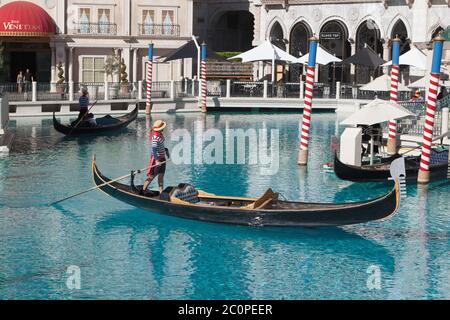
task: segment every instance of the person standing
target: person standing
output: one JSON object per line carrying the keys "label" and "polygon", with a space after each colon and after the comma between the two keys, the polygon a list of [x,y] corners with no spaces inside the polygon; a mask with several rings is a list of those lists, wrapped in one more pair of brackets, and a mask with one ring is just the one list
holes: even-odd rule
{"label": "person standing", "polygon": [[142,193],[144,194],[151,183],[155,177],[158,177],[158,184],[160,193],[162,193],[164,189],[164,177],[166,169],[166,156],[169,157],[167,153],[167,149],[165,147],[165,138],[163,132],[166,127],[166,123],[161,120],[156,120],[152,128],[150,133],[151,147],[151,155],[149,163],[149,168],[147,172],[147,177],[148,177],[143,186]]}
{"label": "person standing", "polygon": [[31,84],[34,80],[33,76],[29,69],[26,69],[26,71],[24,75],[25,90],[27,91],[31,91]]}
{"label": "person standing", "polygon": [[81,95],[79,99],[79,107],[80,109],[77,121],[77,123],[81,121],[85,116],[88,112],[89,100],[89,94],[87,89],[86,88],[82,88],[81,93]]}
{"label": "person standing", "polygon": [[23,90],[24,80],[23,72],[21,71],[20,70],[17,76],[17,90],[19,94],[21,94]]}

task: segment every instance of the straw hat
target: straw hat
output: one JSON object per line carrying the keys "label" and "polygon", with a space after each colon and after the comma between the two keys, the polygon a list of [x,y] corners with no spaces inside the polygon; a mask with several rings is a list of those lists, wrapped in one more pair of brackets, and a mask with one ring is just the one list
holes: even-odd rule
{"label": "straw hat", "polygon": [[161,120],[156,120],[158,121],[155,121],[152,129],[157,132],[161,131],[165,129],[167,125],[166,122],[165,122]]}

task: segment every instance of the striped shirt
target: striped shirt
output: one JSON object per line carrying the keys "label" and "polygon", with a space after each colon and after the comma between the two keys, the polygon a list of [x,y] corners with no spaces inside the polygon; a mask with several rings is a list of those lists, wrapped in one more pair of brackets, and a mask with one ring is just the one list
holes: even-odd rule
{"label": "striped shirt", "polygon": [[89,97],[87,96],[81,96],[79,99],[79,104],[80,108],[88,108],[89,104]]}
{"label": "striped shirt", "polygon": [[166,155],[164,143],[165,143],[165,139],[163,135],[162,134],[154,133],[151,140],[152,144],[152,155],[156,160],[160,161],[164,161]]}

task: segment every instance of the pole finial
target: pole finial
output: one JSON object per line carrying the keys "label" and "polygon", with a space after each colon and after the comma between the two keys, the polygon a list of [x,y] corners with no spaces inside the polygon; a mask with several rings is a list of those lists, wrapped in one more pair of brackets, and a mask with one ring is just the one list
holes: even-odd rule
{"label": "pole finial", "polygon": [[391,40],[394,42],[401,42],[401,40],[398,34],[396,34],[394,38]]}
{"label": "pole finial", "polygon": [[437,41],[441,41],[443,42],[447,40],[443,37],[443,31],[441,30],[438,34],[433,40],[433,42]]}
{"label": "pole finial", "polygon": [[310,41],[314,41],[318,42],[319,40],[319,38],[317,37],[315,33],[314,32],[313,36],[308,39]]}

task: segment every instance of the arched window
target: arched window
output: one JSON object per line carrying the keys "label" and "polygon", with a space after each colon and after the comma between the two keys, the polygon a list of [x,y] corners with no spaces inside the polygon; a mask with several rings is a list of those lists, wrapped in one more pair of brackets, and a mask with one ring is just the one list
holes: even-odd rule
{"label": "arched window", "polygon": [[[307,25],[303,22],[299,22],[292,28],[290,36],[290,54],[296,57],[299,57],[308,53],[309,49],[308,40],[312,35]],[[299,64],[293,64],[295,65],[290,65],[289,70],[289,80],[293,82],[299,81],[300,76],[303,71],[303,65]]]}
{"label": "arched window", "polygon": [[[381,40],[381,34],[376,23],[370,19],[363,22],[358,28],[356,34],[356,52],[361,51],[365,46],[369,47],[381,57],[383,53],[383,48]],[[378,76],[377,70],[370,68],[362,66],[355,66],[356,83],[363,84],[367,83],[371,80],[371,76]]]}
{"label": "arched window", "polygon": [[275,22],[271,29],[269,39],[273,44],[280,48],[284,50],[286,50],[286,45],[284,41],[284,34],[281,25],[277,22]]}
{"label": "arched window", "polygon": [[[322,28],[320,32],[320,45],[330,53],[343,60],[350,56],[351,50],[350,44],[348,40],[348,31],[345,25],[341,21],[333,20],[326,23]],[[350,70],[348,66],[343,66],[340,64],[331,64],[327,66],[320,66],[319,71],[319,81],[325,83],[334,83],[339,80],[342,83],[348,83],[350,80]]]}
{"label": "arched window", "polygon": [[399,19],[395,24],[392,30],[391,37],[391,39],[395,38],[397,35],[400,39],[402,44],[401,45],[401,49],[400,54],[401,54],[405,53],[410,50],[409,39],[407,29],[403,21]]}

